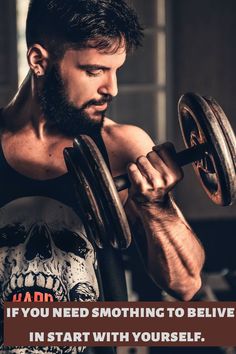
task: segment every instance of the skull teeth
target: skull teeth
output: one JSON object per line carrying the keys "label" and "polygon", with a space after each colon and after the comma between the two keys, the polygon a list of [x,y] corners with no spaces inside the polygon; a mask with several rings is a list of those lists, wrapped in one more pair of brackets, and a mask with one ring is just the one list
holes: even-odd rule
{"label": "skull teeth", "polygon": [[17,280],[17,279],[16,275],[13,275],[10,281],[10,285],[13,290],[16,286]]}
{"label": "skull teeth", "polygon": [[96,300],[96,296],[90,296],[93,292],[91,286],[89,288],[87,284],[80,283],[76,290],[76,294],[71,298],[71,294],[66,297],[66,292],[60,280],[57,276],[53,276],[41,273],[37,274],[30,272],[24,276],[21,274],[17,276],[15,275],[13,276],[8,284],[5,284],[5,289],[0,297],[1,305],[8,299],[13,292],[19,292],[23,288],[25,292],[29,288],[40,288],[44,289],[44,292],[48,290],[52,294],[53,294],[56,301],[68,301],[69,297],[75,301],[92,301]]}
{"label": "skull teeth", "polygon": [[45,287],[49,289],[52,289],[53,287],[53,278],[54,277],[51,276],[47,277]]}
{"label": "skull teeth", "polygon": [[55,291],[56,292],[59,288],[60,284],[59,279],[56,278],[54,281],[53,291]]}
{"label": "skull teeth", "polygon": [[42,288],[47,289],[53,292],[55,296],[58,301],[66,301],[67,299],[65,295],[65,292],[59,278],[57,277],[53,277],[50,275],[45,275],[42,273],[36,274],[31,272],[24,276],[21,273],[19,276],[13,275],[13,276],[8,284],[5,284],[5,289],[0,298],[2,305],[6,299],[8,299],[9,295],[16,290],[20,290],[22,288],[27,288],[38,287]]}
{"label": "skull teeth", "polygon": [[61,296],[64,292],[63,289],[64,288],[60,285],[56,292],[59,293],[57,294]]}
{"label": "skull teeth", "polygon": [[20,275],[17,280],[17,287],[21,288],[23,286],[24,280],[23,276],[21,275]]}
{"label": "skull teeth", "polygon": [[39,287],[43,287],[43,288],[45,287],[45,283],[46,281],[44,276],[42,275],[44,274],[40,274],[36,276],[36,283]]}
{"label": "skull teeth", "polygon": [[35,277],[34,277],[32,273],[30,273],[26,275],[25,281],[25,285],[26,287],[30,287],[34,286],[35,281],[34,280]]}

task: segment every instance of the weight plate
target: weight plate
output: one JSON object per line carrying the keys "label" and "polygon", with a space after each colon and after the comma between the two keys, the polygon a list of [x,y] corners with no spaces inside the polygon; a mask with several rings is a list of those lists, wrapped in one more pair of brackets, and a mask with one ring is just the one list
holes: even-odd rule
{"label": "weight plate", "polygon": [[99,248],[102,248],[104,241],[102,237],[105,233],[104,224],[94,196],[94,193],[91,189],[91,184],[83,173],[83,169],[78,169],[78,166],[82,166],[83,162],[79,160],[78,155],[76,155],[74,148],[64,148],[64,156],[67,168],[72,177],[73,182],[77,200],[76,210],[83,221],[83,223],[89,238],[95,241],[95,242]]}
{"label": "weight plate", "polygon": [[236,198],[236,174],[235,167],[236,145],[235,136],[228,120],[222,109],[214,99],[206,97],[193,93],[188,93],[181,96],[178,105],[178,113],[181,130],[185,144],[189,148],[201,144],[206,144],[207,148],[205,153],[201,160],[194,162],[193,166],[198,177],[205,191],[211,200],[216,204],[224,206],[232,204]]}
{"label": "weight plate", "polygon": [[204,95],[204,98],[213,111],[219,123],[228,145],[227,145],[231,154],[232,159],[234,166],[234,172],[236,169],[236,138],[233,130],[229,122],[229,121],[221,107],[216,101],[214,98],[210,97],[205,97]]}
{"label": "weight plate", "polygon": [[[128,247],[131,241],[131,235],[127,219],[116,188],[109,170],[99,150],[93,140],[89,136],[81,135],[75,139],[73,153],[71,151],[68,159],[68,148],[65,157],[67,161],[68,170],[71,171],[76,181],[75,184],[79,200],[89,216],[90,220],[86,221],[91,230],[95,234],[94,239],[99,247],[102,247],[109,242],[115,248],[123,249]],[[83,190],[85,186],[85,191]]]}

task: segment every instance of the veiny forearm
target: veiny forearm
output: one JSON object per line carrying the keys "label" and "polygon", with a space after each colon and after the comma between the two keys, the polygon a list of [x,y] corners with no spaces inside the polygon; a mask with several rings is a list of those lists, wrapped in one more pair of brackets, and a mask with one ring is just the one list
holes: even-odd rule
{"label": "veiny forearm", "polygon": [[165,207],[156,205],[150,206],[143,206],[139,207],[139,215],[145,231],[147,241],[148,253],[147,265],[150,273],[158,285],[177,296],[185,300],[190,300],[199,288],[201,284],[200,274],[204,261],[204,251],[199,241],[175,204],[171,199],[169,207]]}

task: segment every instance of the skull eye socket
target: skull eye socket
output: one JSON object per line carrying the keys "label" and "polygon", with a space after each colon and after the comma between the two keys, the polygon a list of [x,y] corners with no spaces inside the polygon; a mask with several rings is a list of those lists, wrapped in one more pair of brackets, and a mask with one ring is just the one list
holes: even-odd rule
{"label": "skull eye socket", "polygon": [[85,259],[87,254],[89,250],[87,247],[87,244],[85,240],[78,234],[74,232],[70,231],[66,229],[63,229],[63,230],[55,232],[52,233],[53,240],[56,246],[67,253],[70,252],[84,259]]}
{"label": "skull eye socket", "polygon": [[14,224],[5,226],[1,228],[0,229],[0,247],[13,247],[19,245],[20,243],[24,243],[24,242],[26,238],[26,232],[25,228],[22,224],[18,223],[16,223]]}

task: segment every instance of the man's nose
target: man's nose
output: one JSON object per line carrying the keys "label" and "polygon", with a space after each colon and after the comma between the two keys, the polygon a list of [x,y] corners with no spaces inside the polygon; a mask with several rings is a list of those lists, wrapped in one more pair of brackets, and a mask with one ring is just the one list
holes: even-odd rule
{"label": "man's nose", "polygon": [[113,97],[115,97],[118,93],[117,76],[109,73],[104,80],[101,85],[99,89],[99,93],[104,95],[108,94],[112,96]]}

